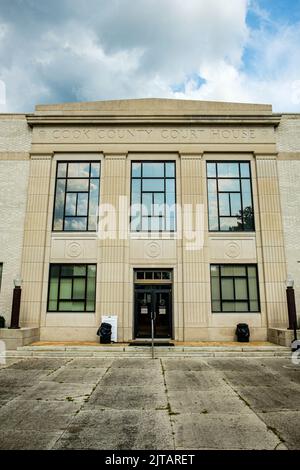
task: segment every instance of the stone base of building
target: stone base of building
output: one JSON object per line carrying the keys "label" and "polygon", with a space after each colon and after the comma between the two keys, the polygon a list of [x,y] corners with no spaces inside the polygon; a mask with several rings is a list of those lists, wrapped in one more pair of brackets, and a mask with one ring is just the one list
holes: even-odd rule
{"label": "stone base of building", "polygon": [[36,341],[39,341],[40,337],[40,329],[36,327],[23,327],[19,329],[0,328],[0,341],[3,341],[5,344],[5,350],[14,350],[20,347],[28,345]]}
{"label": "stone base of building", "polygon": [[[177,341],[193,342],[214,341],[236,341],[236,337],[235,332],[236,326],[231,327],[186,327],[183,332],[183,328],[176,328],[173,339]],[[40,341],[60,342],[77,341],[98,342],[99,338],[96,334],[97,328],[93,327],[54,327],[40,327]],[[261,327],[250,327],[250,341],[267,341],[267,328]],[[117,341],[122,343],[130,341],[134,339],[131,328],[118,328],[118,334]]]}
{"label": "stone base of building", "polygon": [[[268,331],[268,341],[279,345],[282,346],[290,347],[294,339],[294,331],[292,330],[281,328],[269,328]],[[300,341],[300,330],[297,330],[297,336]]]}
{"label": "stone base of building", "polygon": [[[231,327],[194,327],[192,328],[187,326],[184,330],[184,341],[228,341],[232,342],[237,340],[235,332],[236,330],[236,325]],[[250,341],[267,341],[267,329],[262,327],[253,327],[249,326],[250,330]]]}

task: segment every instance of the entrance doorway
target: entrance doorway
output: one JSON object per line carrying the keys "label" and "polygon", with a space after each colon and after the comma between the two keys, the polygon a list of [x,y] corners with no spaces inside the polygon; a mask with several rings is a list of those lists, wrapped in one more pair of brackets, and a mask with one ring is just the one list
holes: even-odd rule
{"label": "entrance doorway", "polygon": [[135,287],[134,291],[135,295],[134,303],[135,319],[135,338],[151,338],[151,315],[154,314],[154,338],[172,338],[172,270],[135,270]]}

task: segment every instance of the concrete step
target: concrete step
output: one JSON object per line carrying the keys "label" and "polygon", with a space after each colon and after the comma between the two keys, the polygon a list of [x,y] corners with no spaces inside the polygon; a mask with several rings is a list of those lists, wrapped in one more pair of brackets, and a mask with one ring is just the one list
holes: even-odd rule
{"label": "concrete step", "polygon": [[[123,345],[119,346],[115,345],[87,346],[29,346],[20,347],[14,351],[7,351],[7,357],[102,357],[151,357],[151,347],[147,346],[133,346]],[[156,346],[154,349],[155,353],[155,357],[287,357],[291,355],[290,348],[276,345],[272,346],[245,346],[240,345],[236,346],[174,346],[170,347],[166,346]]]}

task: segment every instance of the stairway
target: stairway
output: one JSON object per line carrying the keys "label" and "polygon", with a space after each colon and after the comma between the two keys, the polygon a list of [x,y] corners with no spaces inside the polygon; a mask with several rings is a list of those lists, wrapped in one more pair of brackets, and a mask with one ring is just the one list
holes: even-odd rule
{"label": "stairway", "polygon": [[[20,347],[14,351],[7,351],[7,357],[143,357],[147,358],[151,357],[151,348],[147,345],[131,345],[127,344],[100,345],[86,346],[59,345],[36,346],[32,345]],[[159,345],[155,347],[155,357],[227,357],[236,358],[267,357],[287,357],[291,356],[291,352],[290,348],[276,345],[264,346],[250,345],[252,344],[244,345],[238,342],[236,346],[209,346],[209,342],[207,346],[193,346],[183,345],[163,346]]]}

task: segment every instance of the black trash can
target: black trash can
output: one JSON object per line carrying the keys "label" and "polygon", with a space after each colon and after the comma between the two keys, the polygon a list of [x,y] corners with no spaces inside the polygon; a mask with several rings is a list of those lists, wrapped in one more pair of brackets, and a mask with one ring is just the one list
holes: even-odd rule
{"label": "black trash can", "polygon": [[112,328],[111,324],[103,322],[100,326],[97,332],[97,334],[100,338],[100,343],[103,344],[107,344],[111,343],[111,338]]}
{"label": "black trash can", "polygon": [[0,328],[5,328],[5,318],[2,316],[0,316]]}
{"label": "black trash can", "polygon": [[244,323],[239,323],[236,328],[236,334],[238,343],[239,342],[249,342],[250,334],[250,332],[248,324]]}

